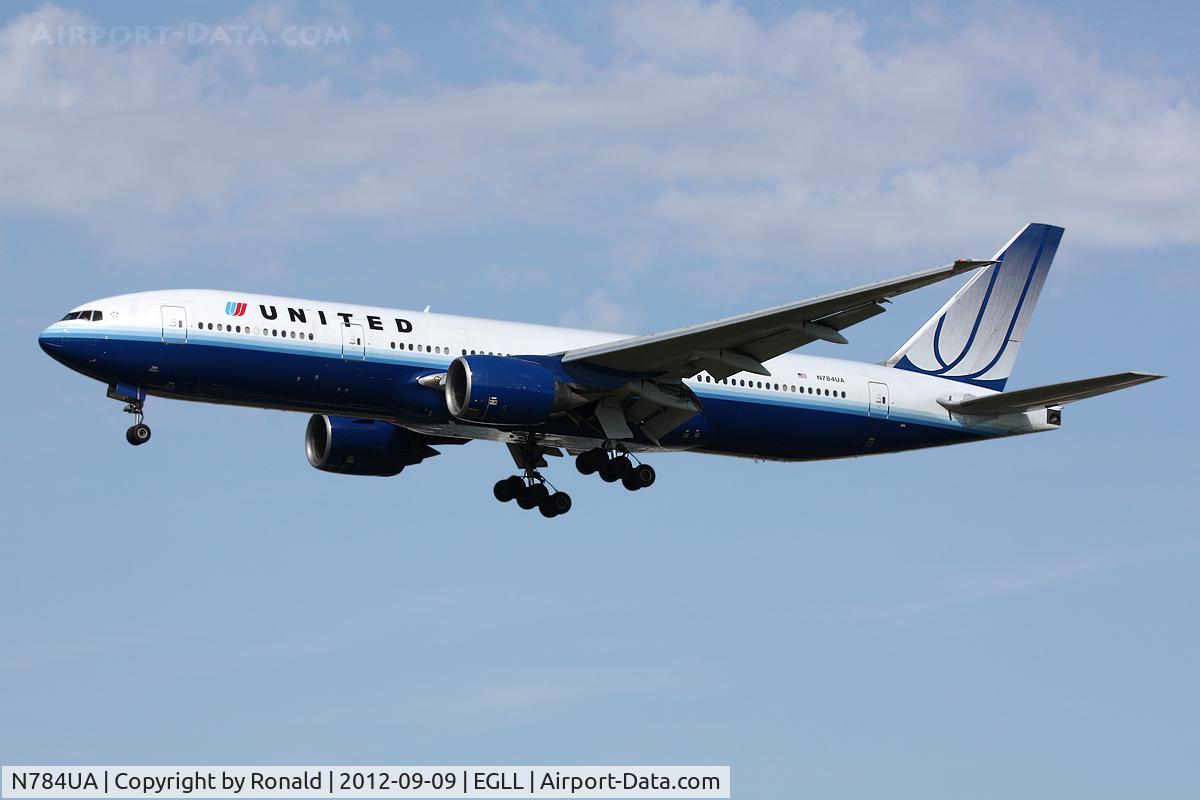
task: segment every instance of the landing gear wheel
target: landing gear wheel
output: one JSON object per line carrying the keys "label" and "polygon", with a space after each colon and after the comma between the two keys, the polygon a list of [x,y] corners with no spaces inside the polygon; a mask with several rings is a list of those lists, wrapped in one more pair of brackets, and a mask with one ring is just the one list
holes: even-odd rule
{"label": "landing gear wheel", "polygon": [[547,518],[552,518],[567,513],[571,509],[572,503],[570,496],[563,492],[556,492],[543,500],[539,505],[539,510],[542,515]]}
{"label": "landing gear wheel", "polygon": [[593,449],[579,454],[576,458],[576,467],[579,472],[584,475],[589,475],[593,474],[599,470],[601,465],[600,456],[603,452]]}
{"label": "landing gear wheel", "polygon": [[538,500],[534,497],[530,487],[524,487],[521,492],[515,495],[515,499],[519,507],[525,510],[530,510],[534,508],[538,505]]}
{"label": "landing gear wheel", "polygon": [[140,422],[127,429],[126,438],[129,444],[136,446],[142,445],[150,439],[151,433],[149,426]]}
{"label": "landing gear wheel", "polygon": [[607,464],[598,471],[601,479],[608,483],[613,483],[620,479],[620,477],[609,464]]}
{"label": "landing gear wheel", "polygon": [[548,502],[552,504],[555,510],[556,515],[562,515],[568,513],[571,509],[573,504],[570,495],[564,492],[556,492],[549,498]]}
{"label": "landing gear wheel", "polygon": [[622,483],[627,490],[634,491],[650,486],[655,481],[655,472],[651,466],[644,464],[639,464],[622,478]]}
{"label": "landing gear wheel", "polygon": [[638,464],[630,474],[636,481],[639,488],[646,488],[652,485],[656,479],[656,472],[649,464]]}
{"label": "landing gear wheel", "polygon": [[517,478],[517,485],[512,484],[515,476],[498,481],[494,486],[493,493],[496,499],[501,502],[508,502],[512,500],[517,496],[517,492],[524,488],[524,482]]}
{"label": "landing gear wheel", "polygon": [[619,455],[609,461],[609,470],[618,478],[623,478],[631,472],[633,468],[632,460],[627,455]]}

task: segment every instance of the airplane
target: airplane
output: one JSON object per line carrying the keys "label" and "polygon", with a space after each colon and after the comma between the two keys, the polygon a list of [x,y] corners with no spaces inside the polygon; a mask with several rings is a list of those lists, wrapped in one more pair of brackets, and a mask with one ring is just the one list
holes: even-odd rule
{"label": "airplane", "polygon": [[[1005,390],[1064,229],[1031,222],[988,260],[965,260],[895,279],[661,333],[637,336],[366,306],[211,290],[152,291],[104,298],[80,305],[40,333],[39,344],[55,361],[107,385],[107,396],[122,402],[135,419],[125,439],[138,446],[151,439],[143,408],[148,396],[310,413],[304,436],[307,459],[318,470],[351,475],[392,476],[441,452],[434,447],[486,440],[506,443],[518,472],[495,483],[494,497],[551,518],[570,512],[572,499],[543,476],[549,458],[572,453],[578,471],[636,492],[655,483],[655,470],[640,457],[659,451],[681,451],[786,461],[858,457],[1059,429],[1065,404],[1155,380],[1161,375],[1127,372],[1012,391]],[[843,330],[880,314],[895,296],[971,272],[969,280],[884,363],[865,363],[792,353],[815,341],[847,344]]]}

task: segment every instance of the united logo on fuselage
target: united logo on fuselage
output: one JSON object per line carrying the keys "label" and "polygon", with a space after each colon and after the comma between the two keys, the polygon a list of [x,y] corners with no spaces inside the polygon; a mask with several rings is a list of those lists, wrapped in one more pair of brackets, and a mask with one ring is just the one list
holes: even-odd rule
{"label": "united logo on fuselage", "polygon": [[247,304],[243,302],[230,301],[225,304],[225,313],[230,316],[240,317],[245,315],[247,308]]}

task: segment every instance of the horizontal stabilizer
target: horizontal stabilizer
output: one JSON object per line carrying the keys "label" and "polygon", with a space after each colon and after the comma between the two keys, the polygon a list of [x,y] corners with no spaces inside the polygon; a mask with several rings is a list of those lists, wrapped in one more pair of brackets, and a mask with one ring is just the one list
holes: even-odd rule
{"label": "horizontal stabilizer", "polygon": [[940,404],[953,413],[977,416],[995,416],[1057,406],[1127,388],[1159,379],[1164,376],[1139,372],[1126,372],[1112,375],[1097,377],[1007,392],[959,401],[939,400]]}

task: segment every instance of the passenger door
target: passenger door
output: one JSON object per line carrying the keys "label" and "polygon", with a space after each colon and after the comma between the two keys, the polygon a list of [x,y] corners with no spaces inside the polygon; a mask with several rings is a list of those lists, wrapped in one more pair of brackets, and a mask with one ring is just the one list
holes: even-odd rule
{"label": "passenger door", "polygon": [[175,306],[161,306],[162,330],[162,342],[170,344],[186,344],[188,335],[188,328],[186,312],[183,307]]}
{"label": "passenger door", "polygon": [[360,361],[365,360],[365,338],[363,326],[359,324],[345,324],[341,326],[342,344],[342,359],[347,360],[353,360]]}
{"label": "passenger door", "polygon": [[880,382],[869,382],[869,416],[887,419],[890,415],[890,393],[888,385]]}

